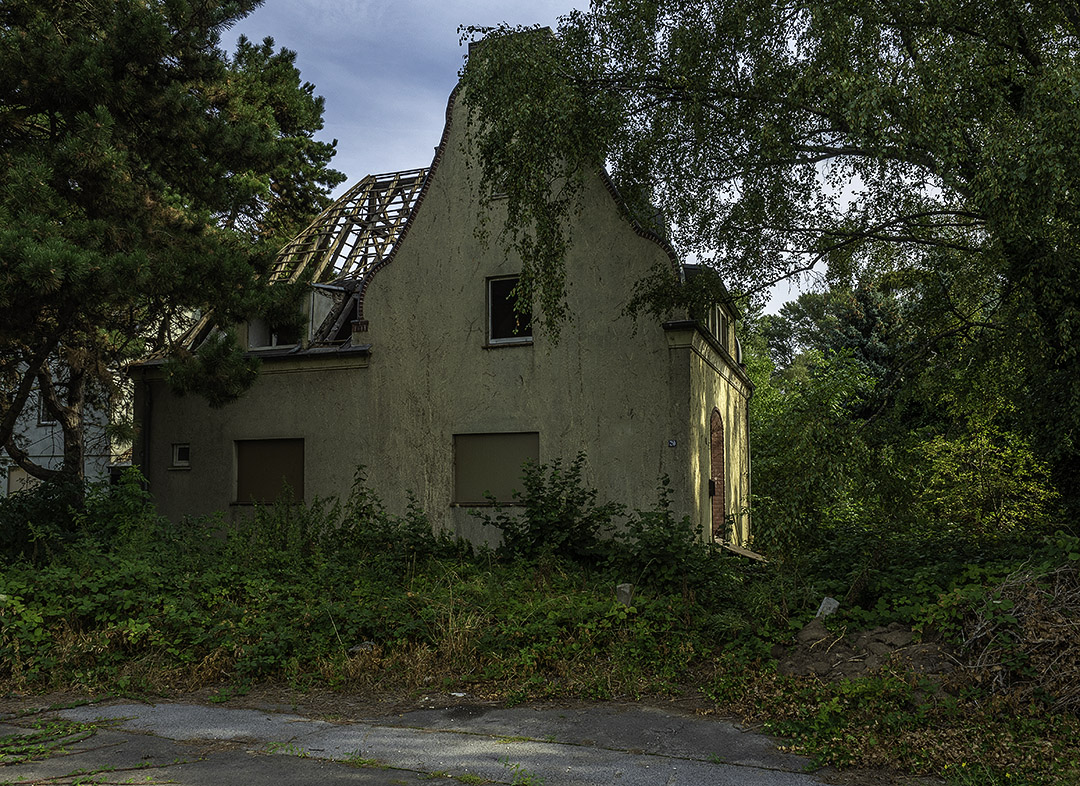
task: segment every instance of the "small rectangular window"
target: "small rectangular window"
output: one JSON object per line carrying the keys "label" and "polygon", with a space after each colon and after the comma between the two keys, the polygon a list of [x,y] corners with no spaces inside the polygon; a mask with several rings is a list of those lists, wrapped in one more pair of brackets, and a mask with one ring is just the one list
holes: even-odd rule
{"label": "small rectangular window", "polygon": [[489,493],[502,503],[512,503],[513,492],[521,487],[522,466],[527,461],[539,461],[539,434],[535,432],[515,433],[460,434],[454,436],[454,501],[459,504],[484,504],[487,500],[484,493]]}
{"label": "small rectangular window", "polygon": [[171,467],[178,468],[186,468],[190,467],[190,443],[172,443],[172,452]]}
{"label": "small rectangular window", "polygon": [[518,313],[515,309],[517,299],[513,292],[518,283],[518,276],[488,279],[487,295],[488,311],[488,344],[523,344],[532,342],[531,316]]}
{"label": "small rectangular window", "polygon": [[38,411],[38,425],[55,425],[57,421],[53,414],[49,410],[45,403],[45,395],[39,391],[37,395]]}
{"label": "small rectangular window", "polygon": [[262,439],[236,441],[236,502],[241,504],[274,502],[283,496],[287,487],[293,499],[301,502],[304,498],[304,439]]}

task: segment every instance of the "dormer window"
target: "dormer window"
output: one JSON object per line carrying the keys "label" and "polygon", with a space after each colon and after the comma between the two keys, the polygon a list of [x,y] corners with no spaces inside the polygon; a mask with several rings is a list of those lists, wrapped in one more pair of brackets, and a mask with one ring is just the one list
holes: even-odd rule
{"label": "dormer window", "polygon": [[293,346],[299,343],[299,329],[290,325],[277,328],[273,328],[264,320],[256,318],[251,320],[248,324],[248,349],[266,349]]}
{"label": "dormer window", "polygon": [[508,277],[490,278],[487,283],[488,333],[488,345],[523,344],[532,344],[531,316],[521,314],[515,310],[517,299],[513,292],[520,280],[517,276]]}

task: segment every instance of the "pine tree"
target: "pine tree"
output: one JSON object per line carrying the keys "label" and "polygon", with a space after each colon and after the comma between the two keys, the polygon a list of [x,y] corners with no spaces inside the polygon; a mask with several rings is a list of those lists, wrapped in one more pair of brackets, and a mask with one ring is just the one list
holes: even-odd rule
{"label": "pine tree", "polygon": [[[45,5],[34,0],[6,0],[0,7],[0,444],[29,473],[41,479],[82,477],[82,419],[93,391],[107,390],[119,369],[133,358],[170,350],[194,315],[213,312],[225,322],[249,316],[269,299],[257,284],[277,248],[321,206],[344,176],[328,167],[335,145],[313,139],[322,126],[323,101],[300,77],[293,53],[241,39],[233,57],[220,50],[220,33],[253,10],[261,0],[63,0]],[[15,440],[15,426],[35,388],[64,432],[65,452],[62,469],[35,466]],[[272,299],[288,300],[294,294],[276,286]]]}

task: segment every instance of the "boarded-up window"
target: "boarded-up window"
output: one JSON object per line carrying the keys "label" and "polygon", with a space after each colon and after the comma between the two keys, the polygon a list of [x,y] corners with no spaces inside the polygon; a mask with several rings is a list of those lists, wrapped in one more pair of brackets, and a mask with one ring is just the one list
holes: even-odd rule
{"label": "boarded-up window", "polygon": [[244,504],[253,502],[262,503],[272,503],[281,497],[286,487],[290,490],[293,498],[299,501],[304,499],[304,439],[266,439],[262,440],[245,440],[236,442],[237,480],[236,502]]}
{"label": "boarded-up window", "polygon": [[512,343],[530,343],[532,339],[531,316],[521,314],[516,311],[517,298],[512,294],[520,279],[516,277],[488,279],[489,343],[493,344]]}
{"label": "boarded-up window", "polygon": [[520,433],[464,434],[454,435],[455,464],[455,502],[462,504],[481,504],[487,501],[484,494],[489,491],[501,503],[511,503],[513,490],[521,488],[522,465],[528,460],[539,461],[539,435],[535,432]]}

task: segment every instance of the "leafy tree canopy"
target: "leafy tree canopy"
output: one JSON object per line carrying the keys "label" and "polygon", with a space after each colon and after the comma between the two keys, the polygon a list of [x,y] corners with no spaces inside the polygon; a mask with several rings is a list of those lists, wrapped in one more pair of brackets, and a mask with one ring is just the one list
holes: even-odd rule
{"label": "leafy tree canopy", "polygon": [[482,158],[484,180],[501,183],[508,195],[509,229],[543,309],[560,298],[559,261],[574,194],[584,176],[606,164],[631,206],[657,205],[666,216],[675,248],[717,267],[733,291],[755,296],[780,279],[816,268],[848,286],[865,276],[893,273],[933,305],[938,334],[984,332],[1001,337],[1023,333],[1034,348],[1028,370],[1043,381],[1026,392],[1045,426],[1055,417],[1053,453],[1072,454],[1080,416],[1080,368],[1074,331],[1080,320],[1080,289],[1076,281],[1080,212],[1080,6],[1070,0],[1018,3],[1011,0],[596,0],[589,11],[563,17],[556,35],[507,27],[465,31],[482,37],[462,73],[466,98],[475,112],[470,136]]}
{"label": "leafy tree canopy", "polygon": [[52,473],[30,464],[15,438],[15,425],[35,386],[65,431],[65,472],[81,473],[81,419],[89,391],[106,383],[124,361],[169,349],[194,316],[214,311],[224,323],[270,307],[265,300],[294,297],[283,287],[271,296],[253,286],[279,246],[319,209],[344,176],[328,167],[335,145],[313,138],[322,125],[323,103],[311,84],[301,82],[292,51],[274,49],[272,38],[257,44],[241,38],[232,57],[219,48],[221,33],[256,7],[261,0],[62,0],[46,4],[29,0],[5,0],[0,10],[0,444],[31,473],[46,479]]}

